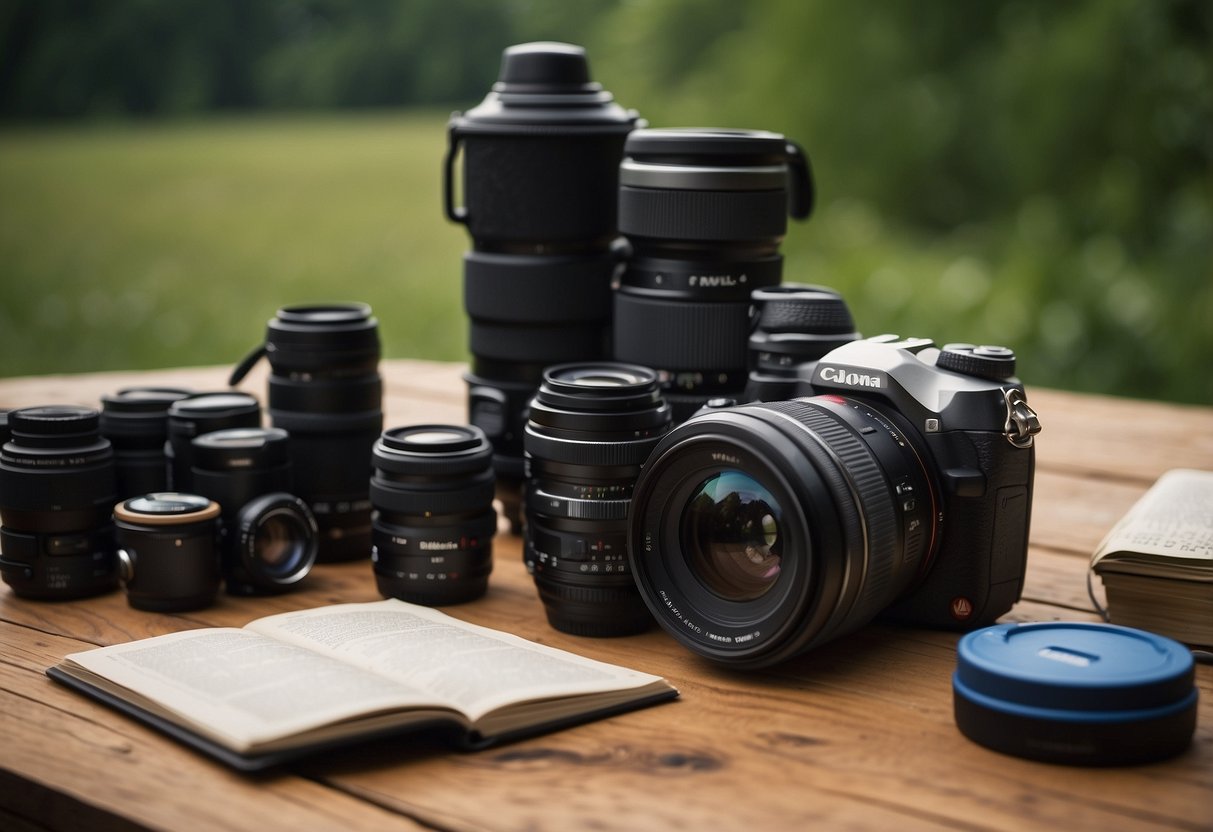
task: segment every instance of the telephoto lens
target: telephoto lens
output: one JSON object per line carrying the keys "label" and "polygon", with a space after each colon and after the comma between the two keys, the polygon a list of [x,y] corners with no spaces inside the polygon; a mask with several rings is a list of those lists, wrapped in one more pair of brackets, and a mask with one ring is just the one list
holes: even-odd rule
{"label": "telephoto lens", "polygon": [[377,588],[383,596],[428,605],[455,604],[479,598],[486,592],[492,565],[492,542],[498,518],[493,507],[494,485],[491,445],[478,427],[429,424],[395,428],[385,431],[373,449],[373,473],[370,483],[374,547],[371,555]]}
{"label": "telephoto lens", "polygon": [[139,387],[122,389],[115,394],[105,394],[101,400],[100,431],[112,444],[115,456],[119,497],[124,498],[165,491],[168,487],[168,462],[164,447],[168,438],[168,409],[174,403],[193,395],[192,391],[175,388]]}
{"label": "telephoto lens", "polygon": [[317,558],[318,533],[316,520],[304,501],[290,492],[291,474],[287,432],[278,428],[240,428],[208,433],[193,440],[193,480],[198,494],[216,501],[221,507],[221,566],[228,593],[238,595],[274,594],[287,591],[307,575]]}
{"label": "telephoto lens", "polygon": [[840,294],[826,287],[801,284],[787,284],[752,291],[751,299],[758,320],[749,340],[751,370],[743,401],[780,401],[798,396],[802,379],[811,376],[818,360],[835,348],[859,338],[849,308]]}
{"label": "telephoto lens", "polygon": [[807,159],[797,144],[776,133],[745,130],[685,129],[641,129],[630,134],[625,145],[619,189],[619,225],[634,250],[614,297],[614,358],[655,368],[676,423],[685,420],[711,397],[742,398],[747,381],[751,291],[780,284],[783,271],[779,246],[786,232],[788,215],[803,220],[812,211],[813,187]]}
{"label": "telephoto lens", "polygon": [[118,503],[114,509],[120,575],[131,607],[147,611],[172,612],[200,609],[213,603],[221,581],[219,548],[220,508],[216,502],[198,495],[157,491]]}
{"label": "telephoto lens", "polygon": [[367,304],[350,303],[283,307],[268,323],[265,345],[256,348],[234,372],[229,383],[236,385],[263,354],[268,358],[271,369],[268,384],[268,408],[271,424],[288,432],[296,493],[310,505],[320,529],[319,562],[347,561],[369,557],[371,546],[371,507],[368,494],[371,449],[382,430],[382,380],[377,368],[381,353],[377,320]]}
{"label": "telephoto lens", "polygon": [[99,412],[88,408],[56,405],[13,410],[7,415],[11,438],[0,451],[0,573],[19,597],[47,600],[66,600],[96,595],[116,589],[118,581],[111,511],[117,499],[114,457],[111,443],[99,434]]}
{"label": "telephoto lens", "polygon": [[661,397],[656,374],[644,367],[608,362],[560,365],[548,369],[531,405],[525,440],[527,464],[525,560],[533,576],[551,626],[566,633],[588,636],[620,636],[644,631],[654,624],[634,585],[626,554],[627,512],[635,483],[648,454],[671,426],[670,408]]}
{"label": "telephoto lens", "polygon": [[[546,366],[564,362],[606,359],[610,351],[611,282],[626,250],[616,230],[617,193],[624,138],[640,122],[636,111],[623,109],[592,77],[583,47],[562,43],[541,42],[516,45],[504,50],[498,81],[480,105],[451,117],[445,168],[445,214],[451,221],[466,225],[474,246],[464,257],[464,303],[470,322],[469,422],[483,429],[494,445],[498,490],[506,515],[517,530],[519,520],[525,411]],[[455,169],[462,156],[462,205],[456,204]]]}
{"label": "telephoto lens", "polygon": [[198,436],[222,430],[240,428],[255,428],[261,426],[261,407],[255,397],[238,391],[203,392],[174,402],[168,408],[168,440],[164,448],[168,463],[169,487],[180,492],[191,492],[195,490],[192,481],[192,440]]}

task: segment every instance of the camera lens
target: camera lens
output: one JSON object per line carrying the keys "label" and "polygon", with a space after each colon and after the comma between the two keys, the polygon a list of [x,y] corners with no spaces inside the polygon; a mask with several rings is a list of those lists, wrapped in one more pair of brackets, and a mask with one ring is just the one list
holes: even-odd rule
{"label": "camera lens", "polygon": [[100,431],[111,443],[114,449],[119,497],[127,497],[165,491],[168,486],[168,462],[165,452],[165,444],[168,438],[168,409],[173,403],[194,395],[191,391],[174,388],[139,387],[124,389],[115,394],[104,395],[101,400]]}
{"label": "camera lens", "polygon": [[[539,383],[543,368],[560,362],[602,360],[610,353],[610,284],[624,255],[616,227],[619,166],[625,136],[639,123],[638,114],[621,107],[591,76],[584,49],[570,44],[543,42],[511,46],[504,51],[497,83],[478,106],[451,117],[445,169],[445,211],[449,220],[467,225],[474,248],[464,256],[464,301],[469,320],[470,372],[466,375],[470,422],[483,430],[494,445],[498,490],[508,519],[518,529],[526,406]],[[463,205],[456,205],[455,168],[462,158]]]}
{"label": "camera lens", "polygon": [[266,343],[252,352],[233,373],[230,383],[236,384],[262,355],[267,355],[271,368],[268,385],[268,408],[271,424],[289,432],[296,492],[309,504],[320,527],[320,562],[344,561],[368,557],[370,550],[370,505],[367,490],[371,449],[382,428],[382,381],[377,368],[380,355],[378,323],[365,303],[283,307],[267,325]]}
{"label": "camera lens", "polygon": [[817,361],[832,349],[859,338],[847,304],[840,294],[826,287],[800,284],[787,284],[753,291],[751,298],[758,319],[749,341],[751,370],[744,397],[745,401],[779,401],[799,396],[799,378],[811,376]]}
{"label": "camera lens", "polygon": [[924,465],[925,454],[898,416],[837,395],[708,411],[670,432],[654,451],[636,487],[629,530],[631,561],[642,597],[661,625],[686,646],[709,659],[739,667],[766,667],[861,626],[924,577],[937,547],[938,490]]}
{"label": "camera lens", "polygon": [[212,432],[196,438],[191,445],[194,461],[192,476],[197,492],[219,503],[222,514],[222,569],[228,593],[242,595],[283,592],[306,575],[317,557],[318,535],[316,521],[305,503],[291,493],[291,468],[287,432],[279,428],[244,428]]}
{"label": "camera lens", "polygon": [[117,499],[113,449],[109,441],[100,436],[98,411],[74,406],[42,406],[11,411],[7,416],[11,438],[0,451],[0,571],[17,596],[50,600],[81,598],[109,591],[118,586],[111,511]]}
{"label": "camera lens", "polygon": [[776,133],[744,130],[635,130],[626,141],[620,177],[619,225],[634,250],[614,297],[614,358],[656,368],[676,423],[686,419],[708,399],[719,396],[741,397],[746,384],[751,291],[780,283],[783,263],[778,247],[786,231],[788,214],[802,220],[811,211],[812,187],[807,160],[797,144]]}
{"label": "camera lens", "polygon": [[226,391],[197,394],[171,403],[168,408],[168,441],[164,448],[169,464],[169,486],[180,492],[191,492],[197,490],[192,481],[193,452],[191,443],[195,437],[220,430],[259,427],[261,422],[261,408],[255,397],[236,391]]}
{"label": "camera lens", "polygon": [[626,558],[627,507],[642,464],[670,425],[670,409],[661,397],[656,375],[646,367],[609,362],[561,365],[549,368],[531,404],[525,439],[527,456],[526,531],[524,554],[552,627],[575,635],[610,636],[636,633],[652,627],[652,620],[638,596]]}
{"label": "camera lens", "polygon": [[156,492],[126,500],[114,508],[120,570],[129,603],[133,608],[164,612],[183,611],[204,608],[213,602],[221,580],[219,552],[219,504],[199,495],[170,492]]}
{"label": "camera lens", "polygon": [[453,604],[472,600],[485,594],[492,565],[492,541],[498,519],[492,505],[494,490],[491,446],[480,428],[448,425],[419,425],[386,430],[374,447],[370,492],[373,505],[374,574],[381,595],[428,605]]}

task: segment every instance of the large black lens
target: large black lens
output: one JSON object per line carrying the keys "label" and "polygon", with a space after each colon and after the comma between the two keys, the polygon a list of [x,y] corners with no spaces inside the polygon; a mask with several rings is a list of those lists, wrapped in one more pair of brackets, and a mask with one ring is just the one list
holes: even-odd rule
{"label": "large black lens", "polygon": [[261,406],[254,397],[237,391],[224,391],[198,394],[171,403],[168,408],[168,441],[164,448],[169,464],[169,485],[178,492],[190,492],[196,490],[192,480],[192,441],[195,437],[220,430],[259,427],[261,423]]}
{"label": "large black lens", "polygon": [[345,561],[370,556],[370,505],[367,488],[371,449],[382,428],[382,381],[378,371],[380,352],[378,324],[367,304],[346,304],[282,307],[267,325],[266,341],[234,372],[230,383],[236,384],[262,353],[269,358],[268,409],[272,425],[289,431],[296,492],[309,504],[320,528],[319,562]]}
{"label": "large black lens", "polygon": [[50,600],[79,598],[110,591],[118,586],[111,511],[117,498],[114,456],[110,442],[99,434],[99,415],[96,410],[69,406],[43,406],[12,411],[7,415],[11,437],[0,453],[0,574],[18,596]]}
{"label": "large black lens", "polygon": [[544,380],[532,402],[526,432],[527,466],[525,557],[552,626],[567,633],[592,636],[626,635],[647,629],[653,625],[633,583],[626,557],[626,520],[629,501],[642,464],[670,424],[669,408],[660,395],[656,376],[649,368],[601,361],[595,364],[553,366],[544,372]]}
{"label": "large black lens", "polygon": [[686,418],[712,396],[740,398],[746,383],[751,290],[778,284],[783,270],[779,247],[787,228],[787,217],[805,218],[811,210],[812,188],[807,161],[797,145],[778,134],[743,130],[636,130],[627,138],[620,178],[619,225],[634,249],[614,300],[614,358],[657,368],[676,423]]}
{"label": "large black lens", "polygon": [[194,395],[192,391],[174,388],[140,387],[122,389],[118,393],[103,395],[100,422],[100,431],[114,447],[119,497],[123,498],[166,490],[169,484],[165,446],[168,437],[168,409],[173,403]]}
{"label": "large black lens", "polygon": [[288,433],[280,428],[247,428],[211,432],[195,439],[192,444],[194,463],[191,476],[198,493],[220,503],[223,518],[222,567],[228,593],[241,595],[283,592],[306,575],[317,557],[316,521],[304,503],[289,493],[292,483],[292,468],[288,450]]}
{"label": "large black lens", "polygon": [[182,611],[202,608],[213,602],[221,580],[219,546],[219,505],[208,498],[191,494],[157,492],[126,500],[114,508],[120,568],[129,604],[134,608],[152,611]]}
{"label": "large black lens", "polygon": [[787,284],[753,291],[751,297],[757,316],[757,324],[749,339],[750,370],[744,401],[780,401],[798,396],[801,377],[810,378],[819,359],[832,349],[859,338],[847,304],[840,294],[826,287],[800,284]]}
{"label": "large black lens", "polygon": [[492,567],[492,541],[498,519],[493,508],[494,476],[491,464],[492,448],[479,428],[449,425],[419,425],[388,430],[374,447],[370,492],[373,505],[374,573],[380,594],[417,603],[434,605],[460,603],[484,595]]}
{"label": "large black lens", "polygon": [[672,430],[655,450],[636,488],[627,542],[642,597],[661,625],[686,646],[709,659],[743,668],[771,665],[865,624],[925,573],[937,544],[938,494],[917,444],[899,420],[864,403],[832,396],[709,411]]}
{"label": "large black lens", "polygon": [[[583,48],[564,43],[529,43],[505,49],[497,82],[479,106],[453,116],[449,125],[450,143],[445,163],[445,209],[449,219],[467,225],[474,248],[464,256],[464,300],[470,323],[469,421],[484,430],[494,446],[499,491],[506,514],[517,528],[526,406],[547,366],[561,362],[599,360],[609,355],[610,283],[624,252],[616,245],[617,190],[624,137],[639,122],[636,112],[624,110],[591,76]],[[463,205],[456,205],[455,168],[460,157],[463,163]]]}

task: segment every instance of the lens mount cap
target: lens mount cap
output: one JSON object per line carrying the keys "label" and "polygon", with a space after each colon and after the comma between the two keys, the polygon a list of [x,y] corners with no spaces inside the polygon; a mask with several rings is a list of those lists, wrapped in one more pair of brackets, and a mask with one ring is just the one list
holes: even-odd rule
{"label": "lens mount cap", "polygon": [[971,740],[1005,754],[1056,763],[1096,766],[1136,764],[1164,759],[1184,751],[1195,732],[1198,694],[1194,682],[1194,662],[1191,652],[1176,641],[1144,631],[1116,625],[1081,622],[1042,622],[994,625],[965,635],[958,644],[958,664],[953,679],[955,720],[961,732]]}

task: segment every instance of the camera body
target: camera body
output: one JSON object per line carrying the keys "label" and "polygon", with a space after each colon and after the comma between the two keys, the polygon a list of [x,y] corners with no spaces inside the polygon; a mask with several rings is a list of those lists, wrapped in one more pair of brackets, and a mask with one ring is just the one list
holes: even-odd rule
{"label": "camera body", "polygon": [[[1023,387],[1014,376],[1014,356],[1008,349],[955,344],[939,349],[930,339],[880,336],[850,343],[829,352],[813,368],[801,391],[809,395],[846,397],[852,407],[872,406],[890,419],[889,432],[918,435],[912,442],[930,455],[925,465],[935,480],[934,508],[937,542],[929,549],[921,583],[884,612],[887,617],[936,628],[965,629],[990,624],[1019,600],[1025,572],[1034,468],[1034,435],[1041,425],[1027,405]],[[920,500],[932,498],[902,489],[898,495],[905,534],[912,535]]]}

